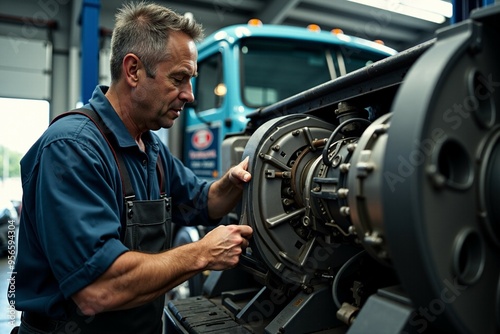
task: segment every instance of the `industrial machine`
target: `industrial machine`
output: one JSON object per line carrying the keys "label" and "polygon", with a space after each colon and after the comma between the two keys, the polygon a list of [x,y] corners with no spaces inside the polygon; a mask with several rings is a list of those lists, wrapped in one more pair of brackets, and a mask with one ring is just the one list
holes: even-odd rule
{"label": "industrial machine", "polygon": [[[177,157],[199,177],[209,180],[213,180],[221,176],[229,167],[228,162],[232,161],[227,155],[234,151],[231,147],[227,149],[223,147],[223,141],[226,137],[238,134],[245,130],[249,120],[247,115],[257,109],[266,106],[335,78],[339,77],[396,53],[396,50],[389,48],[381,43],[343,34],[342,30],[323,31],[316,25],[301,27],[265,24],[257,19],[251,19],[248,23],[229,26],[214,32],[197,45],[198,55],[198,75],[192,80],[195,102],[186,105],[174,127],[159,133],[173,154]],[[203,226],[180,226],[174,223],[174,246],[198,240],[207,232]],[[171,290],[169,295],[172,299],[201,294],[204,275],[197,275],[185,283]],[[238,223],[239,218],[235,213],[224,218],[226,223]],[[103,65],[103,72],[108,72]],[[238,150],[243,151],[242,146]]]}
{"label": "industrial machine", "polygon": [[434,39],[251,113],[245,132],[225,140],[227,161],[237,161],[248,155],[253,179],[246,189],[237,214],[240,224],[248,224],[255,230],[251,243],[235,270],[212,273],[205,282],[205,295],[170,302],[165,308],[167,332],[200,333],[498,333],[500,329],[500,227],[500,109],[500,74],[498,36],[500,29],[500,9],[498,5],[476,10],[468,20],[438,31]]}

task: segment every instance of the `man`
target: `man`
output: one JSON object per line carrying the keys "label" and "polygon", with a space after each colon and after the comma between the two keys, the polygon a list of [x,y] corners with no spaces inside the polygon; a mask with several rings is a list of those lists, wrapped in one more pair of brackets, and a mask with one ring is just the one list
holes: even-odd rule
{"label": "man", "polygon": [[85,109],[96,111],[94,115],[73,114],[61,118],[52,124],[21,161],[24,194],[17,261],[14,276],[17,292],[11,301],[23,314],[19,333],[161,333],[161,319],[165,292],[203,270],[223,270],[235,266],[252,233],[251,227],[240,225],[218,226],[199,241],[166,251],[169,222],[212,225],[233,208],[241,196],[243,183],[250,181],[246,160],[231,169],[220,179],[212,183],[202,181],[170,154],[168,150],[150,130],[171,127],[186,103],[194,100],[190,79],[197,74],[197,53],[194,42],[201,38],[202,30],[198,24],[159,5],[142,3],[125,5],[118,13],[112,39],[111,73],[112,81],[110,87],[98,86]]}

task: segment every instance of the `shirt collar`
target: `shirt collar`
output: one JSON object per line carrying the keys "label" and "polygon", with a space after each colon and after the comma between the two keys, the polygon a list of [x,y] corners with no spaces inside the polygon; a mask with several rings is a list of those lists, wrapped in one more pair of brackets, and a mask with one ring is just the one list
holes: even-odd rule
{"label": "shirt collar", "polygon": [[[109,88],[108,86],[100,85],[95,88],[95,89],[89,102],[89,104],[101,117],[106,126],[108,127],[115,137],[120,147],[133,147],[138,145],[130,134],[122,121],[106,97],[105,94]],[[141,136],[146,146],[151,146],[152,150],[158,151],[158,144],[150,132],[149,130]]]}

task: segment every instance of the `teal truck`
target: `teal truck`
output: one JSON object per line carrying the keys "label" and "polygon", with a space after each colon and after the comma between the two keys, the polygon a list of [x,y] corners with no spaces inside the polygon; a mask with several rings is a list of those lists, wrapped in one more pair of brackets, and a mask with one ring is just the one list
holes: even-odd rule
{"label": "teal truck", "polygon": [[193,79],[194,103],[186,107],[180,119],[169,132],[168,145],[172,152],[199,176],[209,179],[216,178],[225,172],[228,160],[223,161],[221,150],[223,140],[229,136],[243,131],[248,123],[247,115],[259,109],[378,61],[397,52],[378,41],[370,41],[346,35],[339,29],[331,31],[321,31],[317,24],[306,27],[298,27],[263,24],[255,19],[246,24],[230,26],[211,34],[198,45],[198,76]]}

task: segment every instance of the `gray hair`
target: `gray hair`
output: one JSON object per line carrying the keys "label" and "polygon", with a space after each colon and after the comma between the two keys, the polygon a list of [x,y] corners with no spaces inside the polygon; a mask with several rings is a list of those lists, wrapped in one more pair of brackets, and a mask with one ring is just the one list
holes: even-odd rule
{"label": "gray hair", "polygon": [[168,49],[165,53],[170,31],[180,31],[188,35],[195,41],[200,41],[203,37],[203,27],[193,19],[187,16],[183,16],[165,7],[155,4],[142,1],[138,3],[127,3],[117,12],[115,25],[112,36],[111,43],[111,55],[110,64],[112,81],[117,81],[122,75],[122,64],[125,54],[132,53],[139,57],[144,65],[147,75],[154,78],[156,73],[156,65],[169,58]]}

